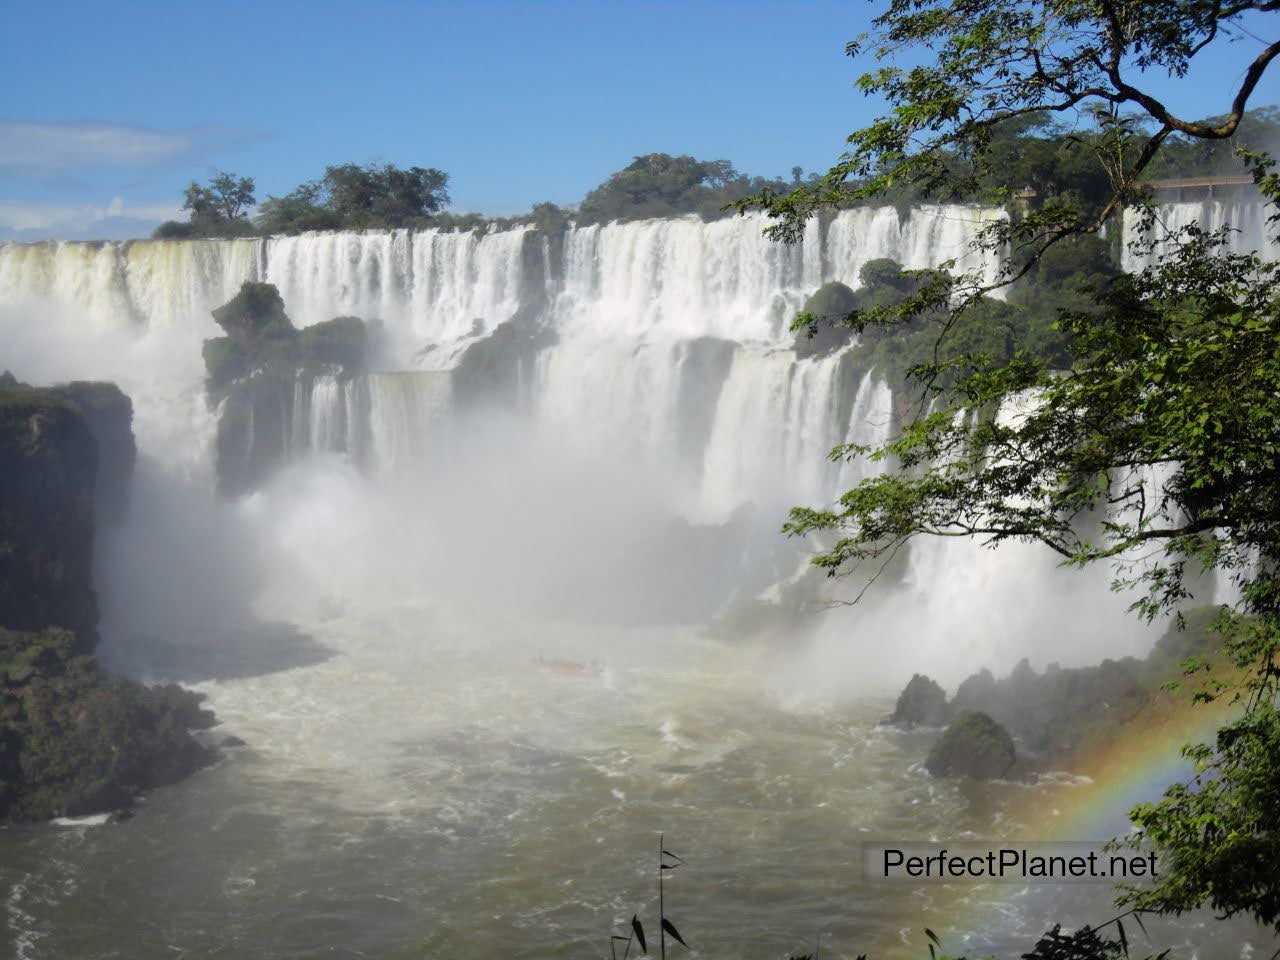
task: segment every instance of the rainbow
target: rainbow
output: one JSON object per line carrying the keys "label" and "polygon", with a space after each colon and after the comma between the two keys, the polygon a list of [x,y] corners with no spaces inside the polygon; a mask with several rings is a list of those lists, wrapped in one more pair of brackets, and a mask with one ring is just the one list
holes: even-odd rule
{"label": "rainbow", "polygon": [[[1080,752],[1080,774],[1069,783],[1052,782],[1025,789],[1025,797],[1012,803],[1011,819],[1018,824],[1016,835],[988,838],[997,841],[1101,842],[1124,835],[1129,829],[1128,813],[1135,803],[1157,799],[1168,785],[1191,776],[1191,763],[1181,755],[1186,743],[1211,742],[1217,729],[1242,709],[1224,700],[1194,706],[1186,692],[1154,694],[1136,717],[1114,729],[1114,735],[1097,739]],[[914,916],[904,916],[904,936],[875,946],[871,957],[920,959],[929,956],[925,927],[933,928],[943,939],[944,952],[962,954],[970,947],[948,942],[944,931],[975,930],[997,925],[1015,898],[1034,905],[1035,888],[1018,882],[940,887],[927,916],[917,911]],[[1074,918],[1060,903],[1044,902],[1045,923],[1103,922],[1113,914]],[[1043,887],[1046,892],[1061,888]]]}

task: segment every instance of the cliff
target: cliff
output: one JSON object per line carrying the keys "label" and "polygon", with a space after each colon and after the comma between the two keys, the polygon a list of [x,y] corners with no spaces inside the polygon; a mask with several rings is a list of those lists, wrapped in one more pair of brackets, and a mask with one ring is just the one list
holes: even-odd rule
{"label": "cliff", "polygon": [[1024,658],[1009,675],[998,679],[984,669],[962,682],[949,702],[940,686],[920,674],[913,677],[900,696],[895,713],[884,721],[906,726],[921,723],[936,725],[951,722],[935,749],[960,760],[929,764],[932,773],[965,762],[969,742],[955,732],[956,728],[973,727],[972,715],[981,714],[992,729],[1007,730],[1027,753],[1027,768],[1080,770],[1088,766],[1090,756],[1114,738],[1117,729],[1155,711],[1171,696],[1166,685],[1183,678],[1182,664],[1190,658],[1213,658],[1220,642],[1212,630],[1218,607],[1203,607],[1185,612],[1183,624],[1172,624],[1145,659],[1125,658],[1087,667],[1063,668],[1053,664],[1038,674]]}
{"label": "cliff", "polygon": [[311,393],[310,379],[322,374],[348,378],[363,368],[370,341],[369,328],[359,317],[342,316],[298,330],[287,315],[278,288],[268,283],[245,282],[234,298],[211,312],[226,335],[204,341],[202,351],[207,373],[206,385],[209,402],[220,407],[216,440],[216,461],[219,491],[232,497],[258,488],[283,463],[293,441],[295,393],[300,387],[304,396]]}
{"label": "cliff", "polygon": [[7,374],[0,378],[0,819],[37,819],[123,807],[141,790],[176,781],[208,762],[212,754],[188,733],[190,727],[210,726],[213,716],[199,707],[199,697],[176,687],[152,689],[106,673],[91,655],[97,641],[98,611],[92,576],[95,531],[119,521],[127,507],[130,478],[136,454],[130,400],[112,384],[78,383],[43,389],[28,387]]}

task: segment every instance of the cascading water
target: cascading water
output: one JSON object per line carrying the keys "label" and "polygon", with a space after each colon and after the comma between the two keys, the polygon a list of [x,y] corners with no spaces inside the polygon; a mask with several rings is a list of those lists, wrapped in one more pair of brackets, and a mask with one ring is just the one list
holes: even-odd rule
{"label": "cascading water", "polygon": [[1230,227],[1225,248],[1229,252],[1239,254],[1257,253],[1265,259],[1276,259],[1277,251],[1267,232],[1268,211],[1259,199],[1211,200],[1164,203],[1156,208],[1154,221],[1155,241],[1149,250],[1141,249],[1135,252],[1129,243],[1140,236],[1141,212],[1128,208],[1124,215],[1124,247],[1122,253],[1122,263],[1125,270],[1134,272],[1154,263],[1171,250],[1171,240],[1181,235],[1186,227],[1196,223],[1207,232]]}
{"label": "cascading water", "polygon": [[[968,246],[995,211],[958,207],[850,210],[811,225],[794,248],[764,240],[761,218],[667,220],[575,228],[547,237],[530,228],[312,235],[254,240],[0,246],[0,365],[24,379],[114,378],[134,399],[141,454],[130,521],[99,549],[105,661],[139,675],[192,683],[249,751],[153,797],[127,825],[0,834],[0,868],[9,941],[21,957],[102,956],[105,943],[138,957],[209,954],[304,955],[337,945],[363,955],[571,957],[593,950],[650,895],[649,834],[665,828],[695,865],[672,886],[685,931],[727,955],[783,953],[820,931],[839,951],[891,953],[929,903],[859,881],[858,837],[1015,831],[1024,786],[996,785],[981,805],[921,774],[917,761],[928,738],[877,730],[888,692],[919,668],[950,682],[977,667],[1007,668],[1020,656],[1071,663],[1140,650],[1145,642],[1095,576],[1071,582],[1041,553],[949,543],[913,551],[856,619],[838,610],[811,629],[777,628],[771,645],[725,642],[696,629],[725,605],[791,579],[805,551],[777,534],[788,505],[822,502],[884,465],[825,459],[838,442],[883,443],[895,422],[893,386],[858,364],[856,348],[797,360],[787,323],[809,294],[829,279],[857,286],[860,265],[883,256],[917,268],[955,257],[961,270],[997,268]],[[249,279],[273,282],[300,327],[350,313],[382,322],[389,348],[371,375],[300,377],[290,400],[287,465],[267,487],[231,502],[213,494],[214,417],[204,400],[201,340],[219,333],[209,314]],[[1042,917],[1011,910],[999,935],[1021,946]],[[478,374],[469,346],[497,351],[498,387]],[[507,321],[538,333],[518,347],[490,335]],[[575,679],[543,668],[557,658],[598,665]]]}

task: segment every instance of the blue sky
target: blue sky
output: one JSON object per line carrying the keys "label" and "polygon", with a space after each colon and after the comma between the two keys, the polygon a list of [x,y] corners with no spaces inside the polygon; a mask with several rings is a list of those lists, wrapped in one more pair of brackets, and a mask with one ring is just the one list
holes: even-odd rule
{"label": "blue sky", "polygon": [[[221,168],[256,178],[259,199],[318,176],[326,164],[376,159],[449,171],[455,210],[511,214],[544,199],[569,204],[637,154],[660,151],[731,160],[746,173],[783,176],[793,165],[822,170],[840,150],[844,136],[875,112],[851,87],[864,65],[844,57],[843,47],[883,4],[855,2],[632,2],[416,3],[258,2],[73,3],[0,1],[0,238],[144,236],[158,220],[175,214],[184,184]],[[1209,49],[1209,59],[1173,96],[1186,114],[1199,116],[1224,110],[1229,87],[1262,44],[1249,41]],[[1280,84],[1273,70],[1252,101],[1256,104],[1280,102]]]}

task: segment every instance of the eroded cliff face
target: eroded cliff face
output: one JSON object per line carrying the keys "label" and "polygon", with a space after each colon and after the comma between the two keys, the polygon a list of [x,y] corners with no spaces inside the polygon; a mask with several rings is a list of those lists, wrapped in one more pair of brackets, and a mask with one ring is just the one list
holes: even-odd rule
{"label": "eroded cliff face", "polygon": [[339,317],[298,330],[289,318],[278,290],[269,283],[246,282],[232,300],[210,312],[226,335],[204,341],[202,352],[207,372],[206,386],[210,402],[219,408],[216,455],[219,491],[232,497],[258,488],[287,460],[291,451],[305,442],[299,434],[308,433],[310,416],[299,417],[297,408],[314,394],[316,378],[346,385],[363,366],[370,338],[366,324],[357,317]]}
{"label": "eroded cliff face", "polygon": [[95,646],[98,614],[92,579],[94,490],[98,469],[98,445],[83,414],[72,400],[54,391],[15,386],[0,392],[0,624],[19,630],[39,630],[51,625],[71,630],[85,653]]}
{"label": "eroded cliff face", "polygon": [[199,707],[200,697],[176,687],[151,688],[105,673],[91,654],[97,642],[98,609],[92,578],[95,534],[121,520],[127,507],[136,448],[131,427],[132,408],[129,398],[112,384],[79,382],[51,388],[31,388],[7,374],[0,378],[0,819],[37,819],[123,808],[142,790],[176,781],[208,762],[212,752],[190,735],[190,728],[212,725],[213,716]]}

